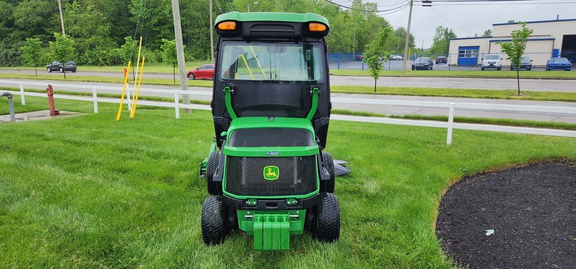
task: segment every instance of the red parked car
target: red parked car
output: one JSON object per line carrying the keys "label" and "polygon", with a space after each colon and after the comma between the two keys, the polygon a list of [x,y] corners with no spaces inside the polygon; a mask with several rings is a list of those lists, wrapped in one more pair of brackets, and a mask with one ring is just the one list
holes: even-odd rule
{"label": "red parked car", "polygon": [[204,64],[197,68],[192,70],[188,71],[186,75],[190,80],[199,79],[213,79],[215,65],[213,64]]}

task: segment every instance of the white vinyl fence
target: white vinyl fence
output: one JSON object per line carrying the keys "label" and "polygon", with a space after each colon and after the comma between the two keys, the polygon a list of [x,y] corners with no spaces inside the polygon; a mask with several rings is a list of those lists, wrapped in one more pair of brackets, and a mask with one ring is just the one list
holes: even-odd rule
{"label": "white vinyl fence", "polygon": [[[452,144],[452,129],[476,130],[528,134],[569,137],[576,137],[576,131],[535,128],[477,124],[453,123],[455,109],[473,109],[507,111],[539,112],[576,115],[576,107],[563,107],[520,105],[487,104],[454,102],[440,102],[393,100],[364,99],[348,98],[331,98],[332,103],[362,104],[371,105],[387,105],[415,107],[445,108],[448,116],[448,122],[400,119],[381,117],[367,117],[336,115],[331,115],[331,119],[337,120],[404,125],[447,128],[447,145]],[[184,95],[211,95],[211,92],[201,91],[189,91],[162,89],[140,89],[141,92],[162,94],[163,96],[170,95],[174,98],[174,102],[167,102],[139,100],[137,105],[144,105],[174,108],[176,118],[180,119],[180,109],[187,109],[210,110],[209,105],[187,104],[180,103],[180,97]],[[77,89],[92,89],[92,97],[72,95],[54,94],[54,99],[63,99],[85,101],[90,101],[94,103],[94,113],[98,113],[98,102],[113,103],[121,103],[119,98],[98,97],[98,90],[104,91],[103,87],[96,86],[92,87],[83,85],[77,85]],[[19,82],[20,91],[11,93],[15,95],[20,94],[22,105],[25,105],[25,96],[47,97],[46,93],[24,92],[24,82]],[[131,106],[131,99],[126,95],[125,103]],[[35,82],[26,82],[26,84],[39,84]],[[116,94],[122,93],[120,88]],[[107,88],[108,93],[111,88]]]}

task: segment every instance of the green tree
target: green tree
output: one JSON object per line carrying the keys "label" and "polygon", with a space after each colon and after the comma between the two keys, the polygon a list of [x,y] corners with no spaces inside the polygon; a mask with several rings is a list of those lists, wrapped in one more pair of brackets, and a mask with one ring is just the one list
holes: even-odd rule
{"label": "green tree", "polygon": [[515,67],[517,72],[518,95],[520,95],[519,69],[520,62],[520,58],[523,56],[529,36],[533,33],[533,30],[526,27],[526,22],[521,22],[517,23],[522,26],[520,30],[514,30],[510,33],[512,38],[511,42],[496,42],[501,45],[502,50],[507,54],[507,60],[511,60],[511,66]]}
{"label": "green tree", "polygon": [[437,55],[447,55],[449,51],[449,47],[450,41],[451,38],[455,38],[457,37],[454,32],[450,29],[446,27],[446,28],[439,26],[436,28],[436,32],[435,35],[433,39],[433,44],[430,50],[431,53]]}
{"label": "green tree", "polygon": [[40,62],[42,55],[41,41],[37,38],[27,38],[26,41],[26,46],[21,47],[22,53],[22,57],[24,61],[25,64],[33,65],[35,68],[36,77],[37,75],[38,77],[37,68]]}
{"label": "green tree", "polygon": [[72,3],[65,5],[65,11],[66,33],[76,41],[76,51],[85,57],[85,62],[91,64],[106,65],[106,62],[111,63],[110,57],[101,57],[112,50],[116,45],[111,46],[112,40],[110,37],[110,31],[111,27],[103,14],[90,4],[81,5],[77,0]]}
{"label": "green tree", "polygon": [[120,55],[122,59],[124,64],[126,64],[130,61],[134,62],[138,48],[138,41],[134,40],[133,39],[132,37],[128,36],[124,38],[125,42],[120,48]]}
{"label": "green tree", "polygon": [[485,30],[482,36],[483,37],[491,37],[492,35],[492,30],[490,29],[486,29],[488,30]]}
{"label": "green tree", "polygon": [[375,82],[374,87],[374,92],[376,92],[377,80],[378,79],[383,66],[383,63],[387,61],[387,58],[389,58],[389,54],[386,50],[386,44],[391,32],[393,31],[391,27],[386,27],[378,36],[375,40],[368,45],[364,55],[364,60],[367,64],[370,70],[370,75],[374,78]]}
{"label": "green tree", "polygon": [[[74,40],[67,36],[58,33],[54,33],[55,41],[50,41],[49,44],[50,52],[49,54],[51,58],[61,62],[63,64],[74,56],[74,51],[75,51],[74,47],[75,43]],[[66,74],[65,69],[63,73],[66,80]]]}
{"label": "green tree", "polygon": [[173,66],[173,69],[174,83],[176,83],[175,76],[175,69],[178,64],[177,57],[176,42],[177,41],[173,40],[162,39],[163,44],[161,45],[163,61]]}
{"label": "green tree", "polygon": [[[403,27],[399,27],[394,31],[394,35],[397,37],[400,42],[399,44],[395,44],[396,48],[397,47],[399,46],[398,53],[403,54],[405,53],[404,50],[407,32],[407,30]],[[411,33],[409,37],[408,48],[410,49],[414,49],[415,47],[415,39],[414,37]],[[391,47],[394,48],[394,47],[395,46]]]}

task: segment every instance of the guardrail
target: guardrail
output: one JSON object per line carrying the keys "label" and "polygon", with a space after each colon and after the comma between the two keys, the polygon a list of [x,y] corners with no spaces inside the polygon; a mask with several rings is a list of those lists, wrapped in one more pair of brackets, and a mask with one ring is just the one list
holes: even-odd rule
{"label": "guardrail", "polygon": [[[386,118],[382,117],[367,117],[336,115],[332,115],[331,118],[337,120],[403,125],[447,128],[447,144],[451,145],[453,129],[475,130],[542,135],[569,137],[576,137],[576,131],[536,128],[505,126],[497,125],[453,123],[454,109],[477,109],[486,110],[538,112],[576,115],[576,107],[563,107],[520,105],[486,104],[454,102],[440,102],[393,100],[344,98],[331,98],[332,103],[339,103],[377,105],[391,105],[398,106],[444,108],[447,110],[448,122]],[[194,104],[180,104],[180,97],[184,95],[211,95],[211,92],[158,89],[140,89],[141,92],[168,94],[174,98],[174,102],[167,102],[138,100],[139,105],[170,107],[174,108],[176,118],[180,119],[180,109],[187,109],[210,110],[210,106]],[[58,94],[54,94],[54,98],[83,101],[92,101],[94,105],[94,113],[98,113],[98,102],[113,103],[121,103],[119,98],[98,97],[98,90],[105,90],[110,91],[110,87],[103,87],[78,85],[77,88],[92,89],[92,97]],[[19,93],[22,105],[25,105],[25,96],[48,97],[43,93],[24,92],[24,82],[19,82],[20,92],[12,91],[14,96]],[[124,102],[131,104],[128,95]],[[117,89],[119,95],[122,89]],[[27,84],[39,84],[31,82]]]}

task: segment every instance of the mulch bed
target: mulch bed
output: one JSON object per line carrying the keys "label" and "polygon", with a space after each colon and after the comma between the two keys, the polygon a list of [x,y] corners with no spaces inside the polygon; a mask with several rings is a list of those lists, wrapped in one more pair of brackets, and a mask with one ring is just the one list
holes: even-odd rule
{"label": "mulch bed", "polygon": [[456,266],[475,268],[576,268],[576,164],[566,160],[552,163],[540,163],[503,171],[486,173],[463,179],[448,189],[441,202],[436,227],[436,233],[441,242],[444,253],[454,261]]}

